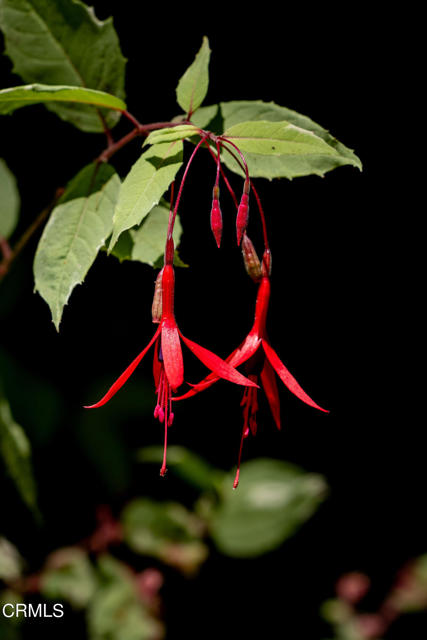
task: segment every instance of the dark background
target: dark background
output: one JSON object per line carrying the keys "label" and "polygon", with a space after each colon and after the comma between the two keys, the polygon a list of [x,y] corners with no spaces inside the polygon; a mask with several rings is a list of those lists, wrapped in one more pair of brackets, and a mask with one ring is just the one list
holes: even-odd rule
{"label": "dark background", "polygon": [[[335,581],[344,571],[361,570],[371,576],[374,586],[368,605],[375,609],[405,561],[426,551],[426,528],[421,513],[424,500],[424,472],[419,442],[420,423],[409,401],[412,382],[405,367],[402,256],[406,241],[394,221],[400,214],[403,196],[388,167],[390,156],[383,142],[392,118],[385,108],[386,96],[396,91],[395,64],[400,48],[390,35],[388,19],[351,6],[340,12],[285,9],[281,15],[271,6],[226,10],[216,3],[196,15],[187,6],[138,8],[139,3],[123,2],[113,8],[114,21],[127,62],[128,109],[144,123],[169,119],[179,112],[175,102],[175,85],[207,34],[211,46],[210,85],[206,104],[235,99],[261,99],[290,107],[313,118],[358,154],[364,165],[363,173],[352,167],[339,168],[322,178],[310,177],[273,182],[256,181],[269,221],[273,257],[272,300],[268,329],[274,347],[310,395],[332,413],[318,414],[281,388],[283,431],[277,434],[267,409],[261,408],[259,436],[245,444],[244,459],[260,456],[279,457],[326,476],[331,496],[310,522],[278,551],[251,561],[230,560],[214,553],[197,580],[187,581],[171,573],[163,593],[170,638],[233,637],[238,633],[251,638],[275,636],[321,639],[329,634],[317,614],[320,603],[333,594]],[[3,284],[0,302],[2,345],[10,373],[10,398],[16,419],[25,425],[32,441],[45,528],[38,531],[10,491],[2,496],[2,530],[14,540],[36,570],[48,551],[87,536],[93,528],[95,505],[109,502],[117,511],[135,494],[191,500],[192,495],[171,476],[160,480],[156,467],[136,465],[131,453],[140,446],[161,442],[163,435],[141,406],[142,420],[137,413],[140,385],[150,385],[150,362],[142,366],[116,405],[81,421],[81,405],[95,400],[142,347],[152,333],[150,310],[154,273],[145,265],[118,262],[102,254],[65,311],[59,336],[51,323],[47,304],[32,291],[31,263],[36,243],[32,242]],[[243,270],[240,253],[234,245],[233,207],[223,190],[224,246],[218,253],[208,227],[214,167],[210,159],[200,155],[189,177],[180,211],[184,231],[180,254],[191,268],[177,272],[176,316],[184,334],[225,357],[251,327],[255,290]],[[103,137],[79,132],[41,107],[34,107],[0,120],[1,154],[18,178],[23,200],[21,232],[50,199],[55,191],[103,149]],[[240,434],[240,391],[224,384],[178,407],[171,442],[189,447],[226,470],[235,464]],[[425,628],[425,618],[414,617],[396,624],[387,637],[404,639]],[[115,156],[112,162],[122,176],[139,154],[139,140]],[[20,83],[6,58],[0,59],[1,87]],[[261,249],[258,222],[253,215],[248,232]],[[112,13],[105,2],[94,2],[97,16],[103,19]],[[194,379],[200,371],[187,357],[186,378]],[[123,121],[114,131],[115,137],[129,129]]]}

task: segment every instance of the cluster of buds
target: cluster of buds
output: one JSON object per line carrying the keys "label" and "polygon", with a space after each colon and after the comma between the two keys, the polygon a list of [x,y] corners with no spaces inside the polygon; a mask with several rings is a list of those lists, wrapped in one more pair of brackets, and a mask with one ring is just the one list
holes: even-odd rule
{"label": "cluster of buds", "polygon": [[[154,346],[153,376],[157,400],[153,416],[164,425],[164,454],[160,474],[165,476],[168,429],[174,421],[173,403],[193,396],[207,389],[222,378],[244,388],[241,404],[243,411],[243,425],[234,488],[238,486],[243,442],[250,434],[255,435],[257,431],[258,390],[262,387],[268,401],[275,424],[280,429],[280,402],[276,376],[281,380],[288,390],[308,405],[321,411],[326,411],[311,399],[288,370],[270,344],[267,334],[266,325],[271,288],[271,253],[268,242],[266,220],[259,196],[251,180],[244,156],[234,144],[225,138],[200,130],[200,138],[186,166],[174,204],[172,187],[169,221],[165,246],[164,265],[156,278],[152,308],[152,321],[158,326],[151,340],[115,382],[100,401],[85,408],[98,408],[110,400],[129,378],[151,347]],[[219,196],[219,181],[221,175],[237,209],[236,222],[237,245],[241,245],[245,270],[258,287],[253,327],[243,342],[226,359],[222,359],[214,353],[185,337],[178,327],[174,312],[175,278],[173,263],[174,258],[173,229],[184,184],[192,161],[202,145],[206,145],[216,164],[216,179],[214,184],[210,223],[216,244],[220,247],[223,227]],[[182,343],[211,371],[205,378],[181,395],[176,395],[184,380]],[[239,204],[221,166],[221,148],[232,155],[245,172],[243,191]],[[249,214],[249,201],[251,188],[256,199],[263,230],[264,252],[261,261],[247,233]],[[244,374],[237,370],[244,364]],[[216,155],[210,144],[215,143]]]}

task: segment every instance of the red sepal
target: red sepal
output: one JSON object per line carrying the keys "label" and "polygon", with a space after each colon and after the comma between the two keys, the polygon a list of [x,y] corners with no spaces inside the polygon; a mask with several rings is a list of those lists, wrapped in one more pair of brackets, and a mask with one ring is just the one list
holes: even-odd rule
{"label": "red sepal", "polygon": [[266,396],[275,422],[278,429],[281,430],[280,407],[280,402],[278,389],[274,370],[268,360],[265,358],[263,368],[260,375],[262,386]]}
{"label": "red sepal", "polygon": [[132,374],[145,355],[159,336],[160,332],[160,327],[159,327],[150,342],[136,358],[132,362],[114,383],[102,399],[96,404],[83,407],[87,409],[91,409],[100,407],[107,403],[125,383]]}
{"label": "red sepal", "polygon": [[254,387],[259,387],[256,384],[241,374],[229,364],[210,351],[185,337],[180,331],[179,334],[186,345],[202,363],[219,377],[240,385]]}
{"label": "red sepal", "polygon": [[303,402],[323,412],[329,413],[329,411],[324,409],[315,403],[302,388],[296,380],[281,361],[276,353],[268,343],[264,340],[262,340],[262,346],[267,357],[274,370],[288,389]]}

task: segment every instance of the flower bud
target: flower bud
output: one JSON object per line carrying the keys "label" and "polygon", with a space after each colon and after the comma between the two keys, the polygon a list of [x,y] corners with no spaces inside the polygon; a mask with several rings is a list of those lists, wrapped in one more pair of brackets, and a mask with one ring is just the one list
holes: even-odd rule
{"label": "flower bud", "polygon": [[238,209],[236,220],[236,225],[237,243],[239,246],[241,241],[244,233],[246,229],[248,223],[249,211],[249,195],[245,191],[242,195],[240,203]]}
{"label": "flower bud", "polygon": [[160,323],[162,315],[162,280],[163,272],[164,268],[162,268],[159,273],[156,279],[152,307],[152,323]]}
{"label": "flower bud", "polygon": [[253,281],[258,282],[262,277],[262,270],[260,262],[254,246],[252,242],[249,238],[246,233],[244,233],[242,243],[242,252],[246,271]]}
{"label": "flower bud", "polygon": [[218,247],[220,247],[223,226],[221,210],[219,204],[219,188],[215,185],[213,192],[213,197],[211,213],[210,219],[211,229]]}

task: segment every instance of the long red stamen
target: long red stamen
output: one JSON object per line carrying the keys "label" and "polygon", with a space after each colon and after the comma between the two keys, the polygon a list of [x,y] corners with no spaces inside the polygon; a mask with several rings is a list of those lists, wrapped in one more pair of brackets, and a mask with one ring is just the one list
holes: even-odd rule
{"label": "long red stamen", "polygon": [[[241,405],[243,408],[243,425],[239,451],[236,475],[234,480],[233,487],[235,490],[237,487],[239,482],[241,461],[244,440],[252,433],[252,435],[256,435],[257,427],[257,422],[256,415],[258,410],[257,387],[246,387],[243,394]],[[256,383],[257,381],[257,375],[250,374],[249,379]]]}

